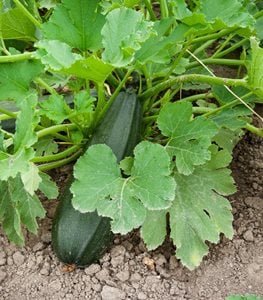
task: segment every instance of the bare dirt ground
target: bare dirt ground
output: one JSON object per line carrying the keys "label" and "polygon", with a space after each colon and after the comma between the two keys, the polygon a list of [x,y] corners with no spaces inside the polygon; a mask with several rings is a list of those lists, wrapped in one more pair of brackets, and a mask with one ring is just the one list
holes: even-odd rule
{"label": "bare dirt ground", "polygon": [[[25,247],[19,248],[9,243],[4,236],[0,233],[0,299],[13,300],[75,299],[110,300],[126,299],[139,300],[147,299],[178,300],[186,299],[197,300],[205,299],[222,300],[229,294],[255,294],[263,297],[263,186],[262,182],[263,166],[263,142],[258,137],[247,134],[235,149],[235,157],[231,167],[238,187],[238,192],[230,198],[233,207],[235,235],[232,241],[222,238],[220,244],[210,246],[210,254],[205,258],[200,267],[191,272],[186,269],[173,257],[174,250],[169,241],[162,247],[152,252],[147,252],[136,231],[125,237],[116,236],[111,250],[105,254],[101,261],[86,268],[69,273],[62,271],[62,265],[52,253],[50,232],[52,219],[57,201],[45,203],[48,210],[47,217],[39,222],[40,226],[38,237],[27,233],[27,242]],[[60,176],[60,185],[65,177]]]}

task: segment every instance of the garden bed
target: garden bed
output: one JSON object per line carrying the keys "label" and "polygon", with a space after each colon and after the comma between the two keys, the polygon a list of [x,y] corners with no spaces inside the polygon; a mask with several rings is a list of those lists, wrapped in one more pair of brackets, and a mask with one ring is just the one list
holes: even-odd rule
{"label": "garden bed", "polygon": [[[105,254],[98,264],[94,264],[84,269],[79,269],[68,273],[54,255],[51,248],[51,236],[50,232],[52,219],[57,201],[45,202],[48,210],[47,217],[40,221],[39,236],[27,234],[26,246],[22,248],[17,247],[9,243],[1,233],[0,248],[0,289],[1,299],[15,300],[70,299],[112,299],[116,300],[121,299],[173,299],[177,300],[184,299],[198,300],[205,299],[223,300],[229,294],[255,294],[263,297],[263,226],[262,222],[263,196],[262,176],[263,164],[263,146],[262,139],[248,133],[235,149],[235,156],[232,166],[233,174],[238,186],[238,192],[229,198],[233,207],[235,235],[232,241],[223,238],[220,244],[210,246],[210,252],[199,267],[191,272],[181,265],[172,254],[174,250],[168,241],[163,246],[152,252],[147,252],[136,231],[125,237],[116,236],[110,252]],[[56,175],[58,184],[62,189],[66,176],[67,168],[63,168]]]}

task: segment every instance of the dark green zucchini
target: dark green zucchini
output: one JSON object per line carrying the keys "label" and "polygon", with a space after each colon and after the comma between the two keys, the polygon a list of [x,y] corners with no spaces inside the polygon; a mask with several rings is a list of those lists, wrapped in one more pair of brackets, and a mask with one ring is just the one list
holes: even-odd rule
{"label": "dark green zucchini", "polygon": [[[53,222],[52,231],[52,238],[53,250],[61,261],[67,264],[83,267],[88,265],[99,259],[111,243],[112,237],[109,218],[98,216],[97,212],[87,213],[81,213],[73,208],[71,203],[72,195],[70,191],[70,186],[73,179],[71,179],[60,197],[59,202]],[[95,131],[88,145],[101,144],[105,144],[110,147],[116,156],[118,161],[122,160],[125,156],[131,155],[134,148],[139,141],[141,120],[141,108],[140,103],[135,93],[121,92],[109,109],[101,122]]]}

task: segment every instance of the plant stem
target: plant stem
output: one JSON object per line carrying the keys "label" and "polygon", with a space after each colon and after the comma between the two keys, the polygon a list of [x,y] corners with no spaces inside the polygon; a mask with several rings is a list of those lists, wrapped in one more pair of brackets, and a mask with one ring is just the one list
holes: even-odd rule
{"label": "plant stem", "polygon": [[245,127],[246,129],[254,134],[259,135],[257,136],[263,137],[263,128],[258,128],[254,126],[251,124],[247,123]]}
{"label": "plant stem", "polygon": [[169,9],[168,11],[167,1],[165,0],[159,0],[160,2],[161,18],[164,19],[168,17],[169,17]]}
{"label": "plant stem", "polygon": [[211,39],[213,40],[209,40],[197,48],[192,52],[196,55],[197,55],[208,47],[215,42],[215,39]]}
{"label": "plant stem", "polygon": [[[201,60],[204,64],[215,64],[219,65],[234,66],[243,66],[245,65],[245,61],[241,60],[230,59],[212,58],[209,58]],[[186,67],[186,69],[190,69],[195,67],[201,64],[197,61],[196,61],[189,63]]]}
{"label": "plant stem", "polygon": [[8,118],[11,119],[9,118],[14,119],[17,117],[17,114],[13,112],[7,110],[1,107],[0,108],[0,113],[2,113],[10,117]]}
{"label": "plant stem", "polygon": [[204,114],[210,112],[211,112],[215,109],[214,108],[208,107],[193,107],[192,109],[194,114]]}
{"label": "plant stem", "polygon": [[101,119],[112,104],[125,84],[130,75],[133,71],[133,68],[129,69],[124,77],[117,87],[112,95],[108,101],[107,101],[102,110],[99,114],[94,125],[96,128],[96,126]]}
{"label": "plant stem", "polygon": [[221,37],[229,34],[235,31],[237,28],[233,27],[235,28],[224,29],[218,32],[212,33],[208,35],[204,36],[198,37],[192,40],[192,43],[203,43],[209,40],[213,39],[217,39]]}
{"label": "plant stem", "polygon": [[33,52],[25,52],[21,54],[8,55],[6,56],[0,56],[0,63],[16,62],[21,61],[32,59],[34,58],[33,56]]}
{"label": "plant stem", "polygon": [[170,88],[174,85],[179,84],[186,82],[202,82],[207,83],[212,85],[214,84],[232,86],[242,86],[248,88],[248,84],[246,80],[242,79],[236,79],[219,77],[215,77],[207,75],[199,74],[186,74],[184,75],[178,76],[167,80],[162,82],[161,82],[152,88],[147,90],[140,95],[140,98],[143,100],[148,98],[168,88]]}
{"label": "plant stem", "polygon": [[156,20],[156,17],[154,12],[152,6],[151,2],[148,0],[144,0],[144,3],[149,13],[151,20],[154,21]]}
{"label": "plant stem", "polygon": [[21,12],[24,15],[37,27],[39,28],[41,27],[41,23],[24,7],[20,2],[19,0],[13,0],[17,7]]}
{"label": "plant stem", "polygon": [[44,164],[38,166],[38,169],[43,172],[48,171],[52,169],[53,169],[69,164],[71,162],[75,161],[82,153],[83,152],[82,149],[80,149],[72,155],[67,158],[54,162],[52,162]]}
{"label": "plant stem", "polygon": [[38,138],[40,138],[47,135],[53,135],[53,134],[61,131],[68,132],[69,130],[76,129],[77,127],[77,125],[73,124],[62,124],[60,125],[56,125],[46,128],[39,130],[37,133]]}
{"label": "plant stem", "polygon": [[217,53],[217,51],[214,55],[213,54],[211,58],[218,58],[223,57],[232,52],[240,47],[246,42],[249,40],[246,38],[236,43],[232,46],[223,51]]}
{"label": "plant stem", "polygon": [[81,145],[75,145],[59,153],[53,155],[39,156],[39,157],[37,156],[32,159],[31,162],[37,163],[48,162],[60,160],[65,158],[69,156],[78,150],[83,146]]}
{"label": "plant stem", "polygon": [[57,91],[48,85],[44,80],[39,77],[34,80],[34,81],[44,88],[52,95],[56,95],[57,93]]}
{"label": "plant stem", "polygon": [[214,97],[212,93],[202,93],[200,94],[194,95],[180,99],[178,102],[193,102],[201,99],[212,98]]}

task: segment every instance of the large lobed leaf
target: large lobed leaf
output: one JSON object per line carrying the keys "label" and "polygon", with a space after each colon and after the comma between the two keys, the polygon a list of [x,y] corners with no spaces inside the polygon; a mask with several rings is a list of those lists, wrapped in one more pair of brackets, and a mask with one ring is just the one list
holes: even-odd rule
{"label": "large lobed leaf", "polygon": [[231,207],[229,202],[224,196],[231,194],[235,191],[234,181],[230,175],[230,171],[226,167],[229,163],[231,159],[229,152],[224,150],[218,151],[216,146],[212,146],[211,149],[213,154],[212,160],[201,166],[197,167],[191,175],[186,176],[176,172],[174,176],[177,184],[177,188],[174,201],[171,207],[167,210],[147,212],[147,217],[144,222],[141,229],[141,235],[147,246],[150,250],[154,249],[162,244],[166,235],[166,219],[168,214],[171,231],[170,235],[177,249],[176,254],[177,258],[181,259],[182,263],[191,270],[198,266],[202,260],[203,256],[208,252],[208,247],[204,241],[218,242],[220,233],[224,233],[229,238],[233,236]]}
{"label": "large lobed leaf", "polygon": [[130,171],[130,177],[122,178],[119,166],[116,162],[116,158],[111,150],[108,146],[99,144],[91,146],[75,165],[74,172],[75,180],[71,188],[73,195],[73,206],[82,212],[93,211],[97,209],[99,214],[112,218],[112,228],[113,232],[126,233],[142,224],[146,216],[146,209],[153,210],[166,209],[171,206],[171,203],[174,198],[175,182],[170,176],[170,159],[164,148],[160,145],[147,142],[142,142],[136,146],[134,153],[134,163]]}

